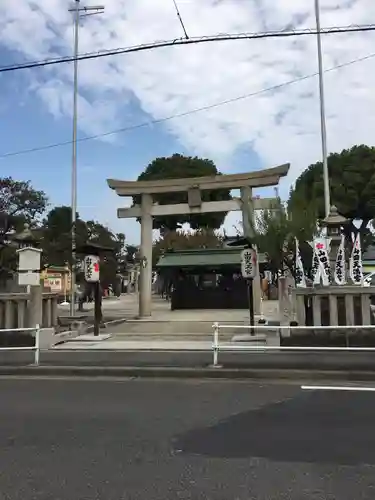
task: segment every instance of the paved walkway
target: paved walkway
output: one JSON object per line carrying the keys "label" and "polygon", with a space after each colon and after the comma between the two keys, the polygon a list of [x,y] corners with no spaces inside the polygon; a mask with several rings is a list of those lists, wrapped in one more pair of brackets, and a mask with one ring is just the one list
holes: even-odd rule
{"label": "paved walkway", "polygon": [[[102,333],[106,335],[99,339],[97,339],[91,335],[78,337],[75,339],[55,347],[55,349],[94,350],[145,350],[149,351],[166,350],[212,350],[213,333],[212,324],[216,322],[237,325],[249,325],[249,312],[245,310],[186,310],[170,311],[170,303],[155,295],[152,306],[152,316],[148,318],[137,319],[138,309],[138,295],[129,293],[118,298],[103,299],[103,317],[109,322]],[[264,306],[264,316],[269,319],[278,319],[278,303],[274,301],[265,301]],[[223,330],[220,338],[228,340],[235,334],[245,334],[248,330],[238,329],[238,331]],[[60,315],[69,314],[69,306],[60,306]],[[93,314],[93,304],[86,304],[85,308],[90,316]],[[116,322],[121,318],[125,319],[123,323]],[[256,321],[260,318],[256,316]]]}
{"label": "paved walkway", "polygon": [[[119,297],[113,297],[103,300],[102,307],[103,313],[105,317],[107,316],[111,318],[131,318],[136,316],[137,312],[137,300],[136,296],[132,294],[133,295],[123,295]],[[77,314],[86,314],[91,318],[94,314],[94,303],[84,303],[84,313],[77,312]],[[60,305],[58,307],[58,314],[61,316],[70,316],[70,305]]]}
{"label": "paved walkway", "polygon": [[[170,303],[158,296],[154,296],[152,306],[152,317],[137,320],[142,322],[155,321],[165,322],[174,321],[179,321],[183,322],[190,321],[228,322],[231,321],[249,323],[249,313],[246,309],[232,310],[183,310],[171,311],[170,307]],[[103,300],[103,311],[104,317],[109,316],[130,319],[138,319],[138,294],[127,294],[119,297],[108,298]],[[264,301],[264,316],[274,319],[278,316],[278,301]],[[84,305],[85,312],[89,315],[93,315],[94,307],[94,303],[89,303]],[[63,316],[69,315],[69,305],[65,306],[59,305],[59,314]]]}
{"label": "paved walkway", "polygon": [[98,350],[151,351],[212,351],[212,342],[206,341],[180,341],[176,340],[166,341],[148,341],[143,340],[123,341],[108,339],[109,340],[97,341],[71,341],[57,346],[53,349],[62,350]]}

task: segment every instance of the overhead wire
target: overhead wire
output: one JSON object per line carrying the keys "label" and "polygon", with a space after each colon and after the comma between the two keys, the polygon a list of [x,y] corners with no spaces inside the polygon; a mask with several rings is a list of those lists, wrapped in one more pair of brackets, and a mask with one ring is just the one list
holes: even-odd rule
{"label": "overhead wire", "polygon": [[173,1],[177,16],[179,20],[185,36],[185,39],[189,39],[189,37],[186,30],[185,25],[183,21],[176,1],[177,0],[173,0]]}
{"label": "overhead wire", "polygon": [[[273,91],[276,91],[282,88],[317,76],[319,72],[315,72],[294,79],[249,93],[215,103],[158,119],[151,120],[130,126],[120,128],[94,135],[78,138],[77,141],[81,143],[92,140],[99,139],[110,136],[131,131],[153,125],[160,124],[171,120],[180,118],[219,107],[228,104],[232,103]],[[65,146],[73,144],[71,140],[62,142],[54,143],[48,145],[26,149],[0,154],[1,159],[43,151]],[[365,61],[375,57],[375,52],[365,56],[325,69],[324,73],[331,72],[351,65],[357,63]]]}
{"label": "overhead wire", "polygon": [[[173,46],[197,44],[211,42],[238,40],[251,40],[258,39],[315,35],[318,33],[316,29],[309,29],[295,30],[269,31],[254,33],[222,34],[212,36],[208,36],[189,38],[181,38],[170,40],[141,44],[136,46],[91,52],[80,54],[76,57],[71,56],[67,56],[23,63],[0,67],[0,73],[43,67],[72,62],[77,59],[78,61],[94,59],[161,48]],[[322,28],[319,34],[326,34],[364,32],[375,31],[375,24],[369,24],[367,25],[355,25],[326,28]]]}

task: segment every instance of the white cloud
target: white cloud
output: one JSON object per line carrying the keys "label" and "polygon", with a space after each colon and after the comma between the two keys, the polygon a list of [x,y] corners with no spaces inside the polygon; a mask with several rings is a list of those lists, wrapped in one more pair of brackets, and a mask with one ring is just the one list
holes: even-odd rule
{"label": "white cloud", "polygon": [[[133,95],[137,98],[145,112],[157,119],[260,90],[317,71],[315,36],[294,38],[223,42],[170,48],[80,62],[80,127],[89,134],[121,126],[123,118],[119,114],[119,103],[126,105]],[[308,164],[321,158],[320,125],[317,77],[281,89],[164,123],[171,133],[193,153],[210,156],[230,171],[230,158],[239,147],[252,146],[267,167],[289,161],[293,164],[284,190]],[[294,2],[290,0],[179,0],[180,9],[189,35],[196,36],[209,34],[280,29],[286,26],[315,27],[313,0]],[[80,51],[84,52],[126,46],[183,36],[171,0],[102,0],[106,8],[104,15],[88,17],[82,23],[80,34]],[[325,78],[327,114],[328,146],[330,151],[337,151],[357,143],[373,144],[373,131],[375,127],[375,58],[327,74]],[[23,54],[28,59],[38,59],[57,54],[70,54],[72,45],[72,20],[65,0],[2,0],[0,4],[0,43]],[[71,113],[71,64],[33,72],[33,89],[56,117]],[[324,63],[326,68],[365,56],[373,51],[375,33],[327,35],[323,37]],[[373,0],[321,0],[321,26],[375,23],[375,4]]]}

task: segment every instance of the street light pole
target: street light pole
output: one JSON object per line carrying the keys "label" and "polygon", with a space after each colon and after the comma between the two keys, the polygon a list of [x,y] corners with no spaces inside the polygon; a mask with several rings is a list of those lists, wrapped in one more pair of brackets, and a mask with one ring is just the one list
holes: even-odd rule
{"label": "street light pole", "polygon": [[79,30],[79,19],[80,15],[79,10],[79,4],[80,0],[75,0],[74,25],[74,72],[73,95],[73,124],[72,163],[71,196],[72,225],[71,229],[72,249],[71,284],[70,311],[71,316],[74,316],[75,310],[75,294],[76,274],[75,270],[76,262],[76,223],[77,201],[77,109],[78,87],[78,62],[77,58],[78,54]]}
{"label": "street light pole", "polygon": [[325,217],[328,217],[330,213],[330,194],[327,149],[327,136],[326,129],[325,106],[324,84],[323,73],[321,38],[320,11],[319,0],[315,0],[315,15],[316,19],[317,41],[318,63],[319,81],[320,103],[321,131],[321,138],[323,166],[324,201],[325,213]]}
{"label": "street light pole", "polygon": [[70,315],[74,317],[75,311],[75,296],[76,274],[76,224],[77,202],[77,135],[78,109],[78,62],[79,30],[79,23],[82,11],[84,16],[101,13],[105,10],[103,6],[89,6],[80,7],[80,0],[75,0],[75,4],[74,8],[69,9],[69,12],[74,12],[74,66],[73,89],[73,125],[72,148],[72,161],[71,184],[71,203],[72,221],[71,229],[72,251],[71,281],[70,300]]}

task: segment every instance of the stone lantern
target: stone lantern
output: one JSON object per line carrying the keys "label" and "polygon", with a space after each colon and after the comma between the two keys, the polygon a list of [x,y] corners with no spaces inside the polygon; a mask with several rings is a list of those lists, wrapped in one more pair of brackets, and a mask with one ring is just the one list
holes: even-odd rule
{"label": "stone lantern", "polygon": [[348,224],[348,220],[339,213],[336,206],[331,206],[329,215],[323,220],[323,224],[327,231],[327,238],[330,242],[330,252],[329,256],[332,269],[334,265],[336,260],[336,258],[338,249],[341,241],[342,229]]}
{"label": "stone lantern", "polygon": [[18,285],[35,286],[40,286],[40,278],[41,258],[42,250],[38,248],[40,243],[41,239],[36,232],[31,230],[29,224],[24,224],[24,230],[19,233],[14,234],[10,236],[10,240],[18,247],[17,251],[18,257]]}
{"label": "stone lantern", "polygon": [[24,230],[11,236],[10,239],[16,243],[19,249],[26,248],[38,248],[40,244],[41,239],[35,231],[31,230],[29,224],[24,224]]}
{"label": "stone lantern", "polygon": [[27,223],[24,225],[24,230],[18,233],[12,235],[8,238],[18,246],[17,252],[18,256],[18,284],[22,286],[26,286],[29,294],[28,321],[31,327],[42,324],[43,297],[42,294],[43,289],[41,285],[40,274],[42,249],[37,248],[41,240],[36,231],[32,231]]}

